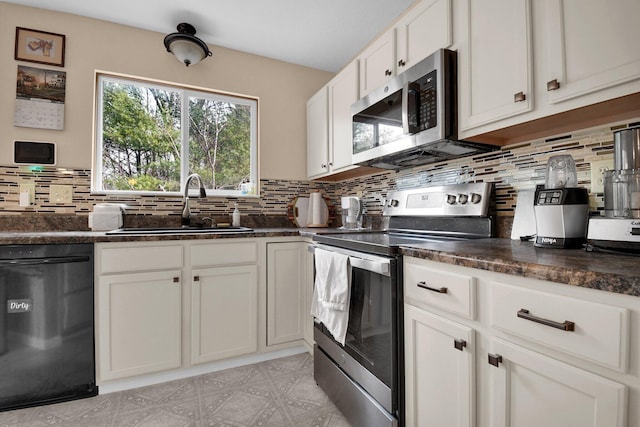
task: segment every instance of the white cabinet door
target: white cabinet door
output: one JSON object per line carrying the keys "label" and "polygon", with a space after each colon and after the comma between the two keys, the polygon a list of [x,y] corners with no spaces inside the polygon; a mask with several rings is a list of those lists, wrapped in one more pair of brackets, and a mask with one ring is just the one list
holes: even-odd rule
{"label": "white cabinet door", "polygon": [[449,47],[453,44],[452,27],[452,11],[451,0],[423,0],[407,13],[396,25],[397,48],[396,53],[396,62],[398,74],[420,61],[439,49]]}
{"label": "white cabinet door", "polygon": [[329,143],[330,157],[330,165],[331,172],[338,172],[352,167],[352,118],[351,105],[358,100],[358,61],[354,60],[328,83],[329,92],[330,128],[330,138]]}
{"label": "white cabinet door", "polygon": [[474,331],[468,327],[405,304],[405,361],[406,427],[422,426],[445,427],[472,427],[475,423],[474,404],[475,400],[474,363]]}
{"label": "white cabinet door", "polygon": [[507,342],[497,339],[493,343],[491,356],[502,358],[497,367],[487,365],[492,379],[491,406],[491,427],[624,427],[626,410],[626,390],[625,386]]}
{"label": "white cabinet door", "polygon": [[[637,45],[640,40],[640,26],[637,19],[640,14],[640,2],[636,0],[620,0],[613,3],[606,0],[549,0],[545,2],[546,10],[545,19],[540,28],[548,34],[548,73],[547,77],[550,103],[556,103],[640,78],[640,50]],[[556,90],[554,81],[558,83]]]}
{"label": "white cabinet door", "polygon": [[257,279],[257,265],[246,265],[242,266],[193,269],[191,296],[191,363],[196,364],[256,352],[257,348],[258,279]]}
{"label": "white cabinet door", "polygon": [[308,101],[307,106],[307,170],[309,178],[316,178],[354,168],[352,164],[352,122],[351,105],[358,100],[358,61],[354,60]]}
{"label": "white cabinet door", "polygon": [[181,367],[181,270],[167,271],[109,275],[99,276],[98,281],[99,302],[98,307],[98,323],[99,373],[101,381],[116,379]]}
{"label": "white cabinet door", "polygon": [[458,55],[460,116],[460,130],[465,130],[527,112],[533,109],[532,32],[531,5],[529,0],[486,0],[482,2],[467,0],[461,10],[460,22],[463,27],[464,38],[461,42]]}
{"label": "white cabinet door", "polygon": [[303,337],[309,348],[313,348],[314,343],[315,343],[313,335],[314,320],[311,314],[311,309],[314,287],[315,272],[314,267],[314,259],[313,252],[310,250],[311,244],[305,242],[304,247],[305,255],[305,276],[303,284],[304,286],[304,297],[303,326]]}
{"label": "white cabinet door", "polygon": [[273,345],[303,339],[303,310],[305,305],[304,296],[304,290],[306,275],[306,245],[300,242],[267,243],[267,345]]}
{"label": "white cabinet door", "polygon": [[384,33],[363,51],[358,58],[360,66],[360,96],[363,97],[373,90],[382,85],[395,75],[395,29],[393,28]]}
{"label": "white cabinet door", "polygon": [[307,174],[311,178],[323,175],[328,172],[328,122],[329,118],[328,113],[328,91],[326,85],[308,100],[307,105]]}

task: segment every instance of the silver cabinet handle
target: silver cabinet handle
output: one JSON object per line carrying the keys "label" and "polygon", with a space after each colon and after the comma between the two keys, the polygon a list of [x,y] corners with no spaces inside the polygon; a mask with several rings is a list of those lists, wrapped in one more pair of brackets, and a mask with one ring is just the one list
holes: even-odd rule
{"label": "silver cabinet handle", "polygon": [[553,80],[547,82],[547,91],[551,91],[556,90],[560,88],[560,84],[557,79],[553,79]]}
{"label": "silver cabinet handle", "polygon": [[448,293],[448,289],[447,287],[443,287],[437,288],[428,286],[424,281],[422,281],[417,283],[417,286],[424,289],[434,292],[441,293]]}
{"label": "silver cabinet handle", "polygon": [[517,313],[517,317],[520,318],[538,323],[554,328],[566,331],[575,331],[575,323],[570,321],[565,321],[561,323],[546,319],[542,318],[536,316],[531,314],[528,309],[520,309]]}

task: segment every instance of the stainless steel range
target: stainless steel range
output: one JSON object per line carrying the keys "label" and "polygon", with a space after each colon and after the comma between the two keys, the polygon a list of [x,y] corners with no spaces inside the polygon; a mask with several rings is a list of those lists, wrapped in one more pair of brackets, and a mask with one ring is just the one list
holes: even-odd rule
{"label": "stainless steel range", "polygon": [[355,426],[402,426],[404,417],[403,317],[402,262],[399,250],[402,245],[420,242],[494,237],[495,220],[492,214],[495,199],[493,186],[490,182],[429,187],[389,192],[382,213],[389,218],[389,228],[384,231],[317,234],[314,238],[314,247],[348,256],[350,271],[350,294],[348,323],[344,345],[337,342],[324,324],[316,322],[314,332],[316,344],[314,356],[314,373],[316,381],[340,409],[348,420]]}

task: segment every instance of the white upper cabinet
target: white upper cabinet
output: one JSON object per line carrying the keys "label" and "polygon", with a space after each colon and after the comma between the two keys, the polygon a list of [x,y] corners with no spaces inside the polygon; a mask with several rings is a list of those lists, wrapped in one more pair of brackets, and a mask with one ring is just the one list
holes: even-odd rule
{"label": "white upper cabinet", "polygon": [[424,0],[419,2],[391,28],[378,37],[324,87],[307,101],[307,167],[308,177],[312,179],[324,177],[356,168],[352,163],[352,117],[351,106],[360,98],[382,85],[394,76],[441,48],[451,47],[453,38],[452,25],[452,0]]}
{"label": "white upper cabinet", "polygon": [[[459,107],[460,137],[473,140],[473,136],[499,131],[489,135],[500,139],[500,130],[567,112],[561,119],[538,123],[535,133],[539,129],[579,128],[586,124],[593,126],[588,114],[577,109],[584,107],[591,107],[591,117],[604,117],[603,123],[620,120],[619,115],[633,116],[630,110],[639,110],[635,101],[622,99],[599,108],[600,103],[640,92],[640,50],[636,47],[640,36],[640,27],[635,21],[640,14],[640,0],[623,0],[612,3],[605,0],[495,0],[481,1],[461,0],[454,3],[455,40],[458,47],[459,69]],[[519,131],[512,129],[506,133],[516,137]],[[522,132],[532,131],[523,125]]]}
{"label": "white upper cabinet", "polygon": [[637,21],[640,11],[640,0],[619,0],[614,3],[604,0],[546,0],[545,5],[545,18],[542,22],[542,28],[548,36],[548,48],[546,52],[548,67],[546,78],[549,102],[554,103],[560,102],[640,78],[640,50],[637,45],[640,40],[640,26]]}
{"label": "white upper cabinet", "polygon": [[360,65],[360,93],[363,97],[370,92],[383,84],[395,75],[395,27],[385,32],[364,50],[358,58]]}
{"label": "white upper cabinet", "polygon": [[451,0],[424,0],[418,3],[391,28],[384,33],[366,48],[358,58],[360,62],[360,96],[362,97],[383,84],[391,78],[428,56],[440,48],[449,48],[452,44],[452,9]]}
{"label": "white upper cabinet", "polygon": [[328,171],[328,87],[324,87],[307,101],[307,173],[310,178],[325,175]]}
{"label": "white upper cabinet", "polygon": [[331,172],[339,172],[352,167],[352,120],[351,105],[358,100],[358,61],[353,61],[329,82],[328,86],[329,92],[329,124],[330,128],[329,135],[329,168]]}
{"label": "white upper cabinet", "polygon": [[440,48],[448,48],[453,44],[452,25],[452,9],[451,0],[423,0],[406,14],[396,25],[396,65],[398,74],[415,64]]}
{"label": "white upper cabinet", "polygon": [[468,0],[464,2],[464,8],[459,11],[459,21],[464,35],[459,44],[458,66],[459,74],[460,129],[464,130],[530,111],[533,107],[532,53],[532,32],[530,0],[488,0],[480,2]]}
{"label": "white upper cabinet", "polygon": [[352,124],[351,105],[358,100],[358,61],[353,61],[333,78],[327,85],[309,99],[307,103],[307,170],[309,178],[318,178],[347,170],[353,168],[352,163]]}

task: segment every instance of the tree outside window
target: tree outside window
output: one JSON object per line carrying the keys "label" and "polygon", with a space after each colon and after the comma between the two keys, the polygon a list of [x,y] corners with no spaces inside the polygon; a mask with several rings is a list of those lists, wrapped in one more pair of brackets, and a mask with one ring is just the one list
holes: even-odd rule
{"label": "tree outside window", "polygon": [[197,172],[203,179],[208,195],[237,196],[246,193],[246,187],[254,188],[257,181],[257,99],[240,97],[105,75],[98,76],[97,132],[94,165],[93,192],[132,192],[155,193],[180,192],[188,175]]}

